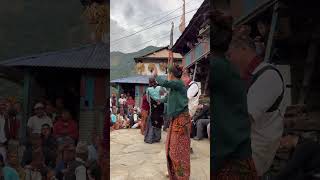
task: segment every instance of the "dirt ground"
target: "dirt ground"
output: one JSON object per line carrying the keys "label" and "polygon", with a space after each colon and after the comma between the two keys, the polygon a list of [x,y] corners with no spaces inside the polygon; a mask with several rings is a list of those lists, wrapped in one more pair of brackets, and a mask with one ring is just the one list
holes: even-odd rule
{"label": "dirt ground", "polygon": [[[120,130],[112,131],[110,135],[110,150],[111,180],[164,180],[168,179],[165,175],[167,171],[165,153],[165,146],[166,132],[162,132],[162,139],[160,143],[150,144],[143,143],[144,137],[140,133],[139,129],[124,129]],[[191,180],[210,180],[210,144],[208,139],[204,139],[200,141],[192,140],[191,145],[194,152],[191,156]]]}

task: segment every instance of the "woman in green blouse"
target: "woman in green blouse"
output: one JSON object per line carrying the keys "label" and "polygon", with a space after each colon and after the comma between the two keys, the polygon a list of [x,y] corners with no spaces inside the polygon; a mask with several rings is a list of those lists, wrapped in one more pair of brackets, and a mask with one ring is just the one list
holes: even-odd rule
{"label": "woman in green blouse", "polygon": [[168,80],[160,78],[157,74],[157,70],[155,68],[154,75],[156,80],[160,86],[170,89],[169,93],[166,97],[167,105],[167,115],[170,119],[170,123],[166,143],[166,154],[167,160],[168,174],[171,180],[179,179],[180,180],[188,180],[190,176],[190,137],[191,121],[188,110],[188,105],[187,90],[181,78],[182,74],[182,68],[177,65],[169,66]]}

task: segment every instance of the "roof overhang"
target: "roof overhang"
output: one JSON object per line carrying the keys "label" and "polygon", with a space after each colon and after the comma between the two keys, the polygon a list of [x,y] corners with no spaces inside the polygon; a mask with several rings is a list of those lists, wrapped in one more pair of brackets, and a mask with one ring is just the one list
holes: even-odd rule
{"label": "roof overhang", "polygon": [[198,34],[199,30],[200,30],[202,25],[207,21],[209,24],[208,19],[209,21],[208,13],[210,9],[210,1],[208,0],[204,0],[204,1],[198,10],[190,21],[188,26],[186,28],[173,46],[172,48],[173,52],[175,52],[179,53],[183,55],[190,51],[190,50],[187,45],[187,42],[195,43],[197,42]]}
{"label": "roof overhang", "polygon": [[269,0],[264,2],[259,5],[256,6],[253,10],[237,19],[233,24],[233,26],[236,26],[248,23],[257,17],[268,9],[270,8],[278,2],[280,1],[276,0]]}

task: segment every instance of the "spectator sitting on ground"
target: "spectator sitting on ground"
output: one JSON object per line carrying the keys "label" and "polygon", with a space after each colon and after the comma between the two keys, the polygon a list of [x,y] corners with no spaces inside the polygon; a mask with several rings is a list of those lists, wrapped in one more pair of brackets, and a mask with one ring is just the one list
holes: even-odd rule
{"label": "spectator sitting on ground", "polygon": [[92,144],[88,146],[88,161],[97,161],[98,159],[98,150],[99,142],[100,144],[102,140],[100,136],[95,133],[93,133],[92,140]]}
{"label": "spectator sitting on ground", "polygon": [[34,106],[35,114],[35,115],[29,118],[27,126],[28,126],[29,135],[32,134],[36,134],[40,135],[41,131],[42,125],[47,124],[51,127],[52,127],[52,122],[51,118],[48,117],[45,113],[44,109],[44,105],[42,103],[38,103]]}
{"label": "spectator sitting on ground", "polygon": [[133,96],[129,96],[127,101],[127,105],[129,109],[132,108],[134,108],[135,104],[135,100],[131,97]]}
{"label": "spectator sitting on ground", "polygon": [[201,99],[201,103],[198,107],[198,109],[192,120],[193,126],[192,132],[196,134],[195,135],[194,140],[201,140],[204,136],[204,128],[206,128],[210,122],[209,113],[209,103],[205,101],[207,100],[204,98],[205,99]]}
{"label": "spectator sitting on ground", "polygon": [[125,114],[124,109],[122,108],[120,108],[120,112],[117,117],[117,120],[116,127],[119,127],[115,129],[126,128],[129,126],[129,120]]}
{"label": "spectator sitting on ground", "polygon": [[137,108],[134,108],[133,116],[134,124],[132,127],[134,129],[141,127],[140,126],[141,121],[140,120],[137,110]]}
{"label": "spectator sitting on ground", "polygon": [[65,161],[64,153],[67,147],[70,146],[74,147],[74,141],[69,137],[67,138],[65,138],[63,143],[62,144],[58,144],[58,150],[56,162],[55,172],[57,179],[62,180],[63,180],[63,174],[65,167],[66,162]]}
{"label": "spectator sitting on ground", "polygon": [[24,180],[41,180],[46,178],[47,172],[47,168],[44,163],[44,159],[41,148],[36,148],[38,149],[33,150],[32,155],[32,162],[28,165],[25,166],[26,179]]}
{"label": "spectator sitting on ground", "polygon": [[19,176],[15,169],[12,168],[5,165],[4,160],[2,155],[0,153],[0,179],[9,180],[19,180]]}
{"label": "spectator sitting on ground", "polygon": [[9,167],[14,168],[18,174],[20,180],[24,180],[26,175],[24,169],[20,166],[18,154],[18,147],[14,147],[16,148],[14,150],[13,147],[9,149],[8,150],[8,163]]}
{"label": "spectator sitting on ground", "polygon": [[70,137],[75,141],[79,140],[78,139],[79,134],[78,133],[78,128],[77,124],[73,119],[71,115],[68,111],[64,110],[62,113],[62,117],[55,123],[53,130],[54,137],[58,139],[56,140],[61,143],[65,137]]}
{"label": "spectator sitting on ground", "polygon": [[32,152],[37,149],[41,147],[41,138],[40,136],[36,134],[32,134],[29,138],[27,143],[26,148],[24,151],[21,163],[22,168],[23,167],[30,164],[32,162],[33,156]]}
{"label": "spectator sitting on ground", "polygon": [[85,180],[86,178],[86,169],[85,165],[88,155],[87,145],[84,144],[80,142],[77,147],[77,148],[71,145],[67,146],[67,147],[64,152],[64,161],[66,162],[67,166],[67,167],[64,171],[64,179],[69,180],[69,179],[78,180]]}
{"label": "spectator sitting on ground", "polygon": [[57,154],[57,143],[54,137],[53,137],[51,129],[49,125],[48,124],[44,124],[42,127],[42,131],[41,135],[42,141],[42,148],[45,160],[45,164],[50,167],[53,168],[55,167]]}
{"label": "spectator sitting on ground", "polygon": [[131,128],[134,124],[135,120],[134,119],[134,109],[133,108],[129,108],[129,111],[127,116],[129,120],[128,124],[129,122],[129,127],[127,128]]}
{"label": "spectator sitting on ground", "polygon": [[114,126],[115,125],[117,121],[117,117],[116,112],[113,107],[113,110],[110,116],[111,117],[110,120],[110,126]]}

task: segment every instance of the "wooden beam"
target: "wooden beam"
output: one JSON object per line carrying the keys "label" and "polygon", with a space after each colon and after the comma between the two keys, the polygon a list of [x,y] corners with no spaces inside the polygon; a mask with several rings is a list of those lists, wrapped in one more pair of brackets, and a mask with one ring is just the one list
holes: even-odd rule
{"label": "wooden beam", "polygon": [[196,76],[198,64],[196,61],[195,66],[195,67],[192,80],[194,81]]}
{"label": "wooden beam", "polygon": [[270,58],[271,52],[273,45],[274,36],[277,26],[278,18],[278,14],[279,2],[277,2],[274,6],[273,12],[271,25],[270,30],[268,37],[267,48],[266,46],[266,51],[264,59],[265,62],[269,62],[271,60]]}

